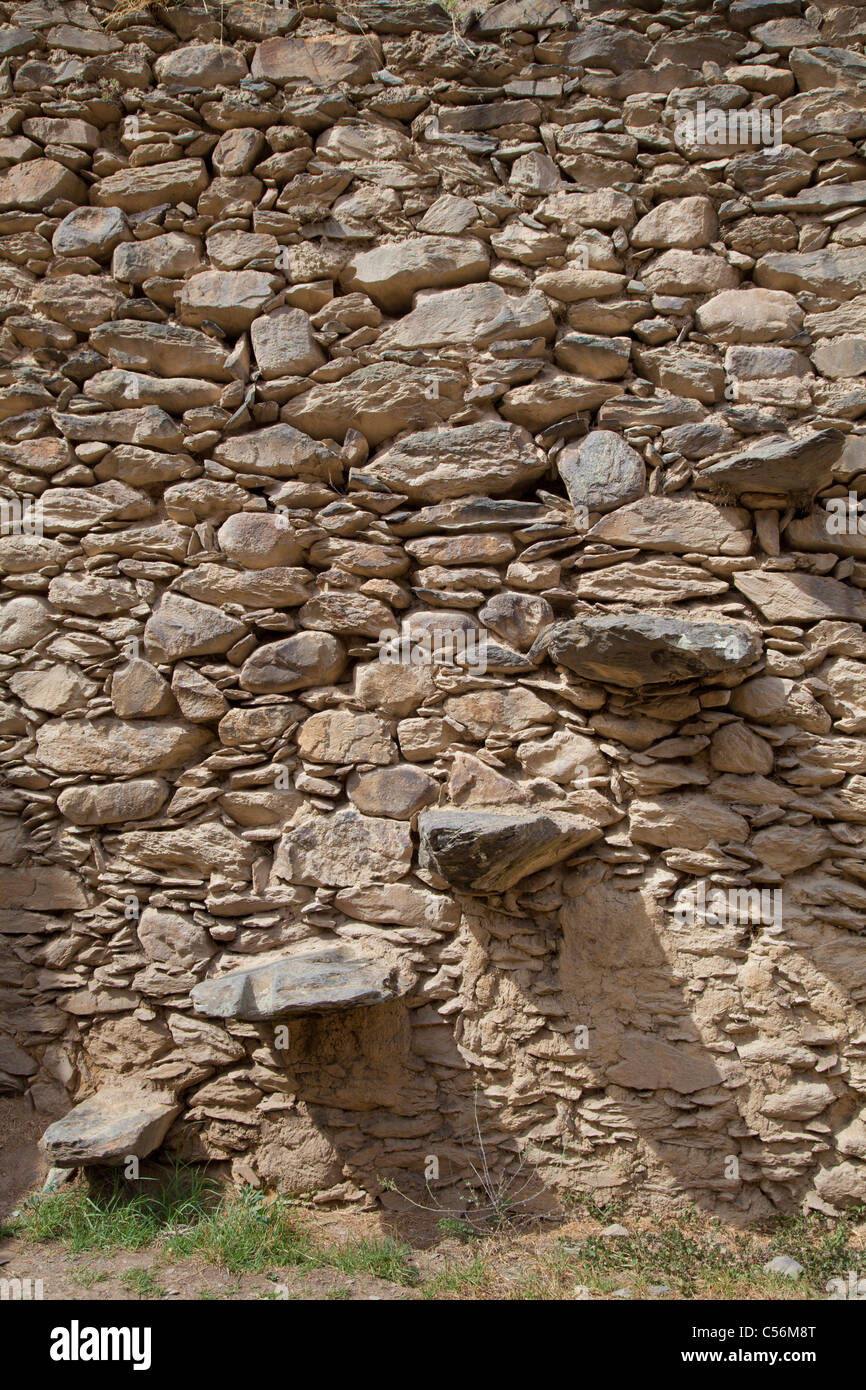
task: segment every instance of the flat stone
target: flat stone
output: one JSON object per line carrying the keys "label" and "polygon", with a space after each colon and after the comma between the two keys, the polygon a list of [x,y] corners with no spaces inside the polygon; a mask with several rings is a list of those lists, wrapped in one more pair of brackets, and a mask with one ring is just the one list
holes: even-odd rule
{"label": "flat stone", "polygon": [[551,706],[532,692],[519,686],[505,689],[482,690],[449,697],[445,702],[445,711],[450,721],[464,727],[472,738],[481,741],[494,731],[514,731],[554,722],[555,714]]}
{"label": "flat stone", "polygon": [[620,1061],[606,1070],[607,1079],[617,1085],[637,1090],[672,1090],[684,1095],[722,1084],[722,1078],[711,1056],[680,1044],[670,1043],[646,1033],[634,1031],[623,1034],[619,1044]]}
{"label": "flat stone", "polygon": [[386,964],[356,955],[342,947],[333,947],[287,957],[249,968],[232,971],[219,977],[201,982],[192,989],[191,996],[196,1013],[218,1018],[236,1018],[254,1021],[330,1013],[389,1002],[403,992],[396,980],[396,972]]}
{"label": "flat stone", "polygon": [[514,387],[505,393],[500,408],[505,418],[532,431],[538,431],[582,411],[594,411],[612,397],[620,395],[623,388],[617,383],[578,376],[548,366],[540,372],[531,383]]}
{"label": "flat stone", "polygon": [[226,367],[227,349],[201,332],[171,324],[149,323],[124,320],[113,323],[104,323],[93,329],[90,338],[91,345],[115,366],[129,370],[156,373],[167,377],[190,375],[225,382],[231,380],[231,373]]}
{"label": "flat stone", "polygon": [[751,547],[750,513],[741,508],[715,506],[701,499],[690,497],[648,495],[635,502],[621,507],[599,521],[588,534],[588,538],[617,546],[636,546],[649,551],[666,551],[674,554],[703,553],[709,555],[747,556]]}
{"label": "flat stone", "polygon": [[630,338],[624,336],[614,337],[581,333],[569,333],[558,339],[554,352],[556,363],[569,371],[598,380],[620,379],[628,370],[632,346]]}
{"label": "flat stone", "polygon": [[749,288],[737,290],[726,290],[701,304],[695,314],[699,329],[718,343],[760,343],[793,337],[803,326],[803,312],[794,296],[784,290]]}
{"label": "flat stone", "polygon": [[812,360],[818,371],[823,375],[832,379],[841,379],[859,376],[866,372],[866,334],[844,335],[836,339],[824,339],[813,349]]}
{"label": "flat stone", "polygon": [[[117,247],[112,258],[112,274],[114,278],[136,286],[141,285],[152,276],[161,274],[170,277],[182,278],[186,273],[198,269],[201,264],[201,248],[198,239],[180,233],[172,232],[143,241],[123,241]],[[96,213],[115,211],[96,209]]]}
{"label": "flat stone", "polygon": [[751,571],[734,574],[734,584],[756,606],[767,621],[772,623],[805,622],[834,618],[858,622],[866,622],[866,601],[859,591],[838,580],[809,574],[768,571]]}
{"label": "flat stone", "polygon": [[145,1158],[159,1147],[172,1122],[183,1107],[158,1094],[139,1090],[126,1084],[123,1088],[104,1088],[76,1106],[62,1119],[50,1125],[41,1138],[40,1147],[52,1164],[59,1167],[85,1166],[91,1164],[122,1166],[129,1157]]}
{"label": "flat stone", "polygon": [[489,268],[489,255],[483,243],[473,238],[455,238],[432,235],[399,241],[384,241],[371,250],[361,252],[348,262],[340,277],[345,290],[366,292],[387,314],[401,313],[411,307],[413,294],[420,289],[462,285],[485,279]]}
{"label": "flat stone", "polygon": [[703,849],[711,843],[745,843],[749,835],[749,824],[747,820],[723,804],[712,795],[700,792],[676,792],[654,798],[634,798],[628,808],[631,840],[661,848]]}
{"label": "flat stone", "polygon": [[633,246],[639,248],[663,248],[678,247],[690,250],[707,246],[716,239],[718,231],[718,221],[711,198],[702,196],[664,200],[638,221],[631,231],[630,240]]}
{"label": "flat stone", "polygon": [[529,487],[546,469],[546,460],[527,431],[519,426],[485,421],[479,424],[447,429],[423,431],[410,435],[373,459],[364,470],[395,492],[404,494],[416,502],[438,502],[482,492],[498,495],[516,488]]}
{"label": "flat stone", "polygon": [[317,438],[343,440],[349,428],[356,428],[374,447],[406,429],[422,429],[449,418],[463,403],[464,379],[457,372],[440,366],[423,367],[383,361],[370,363],[333,382],[316,383],[288,401],[281,409],[281,419]]}
{"label": "flat stone", "polygon": [[409,820],[421,809],[438,798],[439,786],[435,780],[419,768],[406,764],[362,773],[351,773],[347,783],[347,791],[352,804],[365,815],[382,816],[399,820]]}
{"label": "flat stone", "polygon": [[300,606],[310,597],[310,584],[313,578],[311,571],[304,568],[279,565],[264,568],[234,569],[218,564],[203,564],[179,576],[172,584],[173,590],[204,603],[219,604],[224,602],[240,604],[254,608]]}
{"label": "flat stone", "polygon": [[319,594],[310,599],[299,611],[299,620],[307,628],[328,633],[337,633],[348,636],[355,635],[378,637],[384,632],[394,630],[394,616],[390,607],[375,597],[349,591],[332,591]]}
{"label": "flat stone", "polygon": [[419,294],[415,308],[386,330],[377,341],[380,347],[413,349],[460,345],[470,343],[480,348],[493,342],[552,336],[554,323],[546,298],[535,291],[520,295],[510,295],[495,283],[481,283],[435,293]]}
{"label": "flat stone", "polygon": [[252,570],[265,570],[276,567],[293,566],[301,557],[303,552],[292,530],[282,523],[284,519],[274,513],[240,512],[229,517],[218,530],[217,537],[220,548],[229,559]]}
{"label": "flat stone", "polygon": [[220,462],[233,467],[240,471],[258,474],[272,478],[316,478],[333,482],[340,480],[342,471],[339,458],[327,444],[321,443],[288,424],[277,424],[234,437],[219,444],[214,451],[214,457]]}
{"label": "flat stone", "polygon": [[39,762],[54,771],[66,773],[93,773],[111,776],[133,776],[180,766],[204,747],[211,737],[207,731],[181,721],[162,720],[141,720],[129,722],[112,718],[101,718],[93,720],[51,720],[42,725],[36,734]]}
{"label": "flat stone", "polygon": [[714,577],[698,566],[660,557],[633,563],[623,561],[617,564],[581,573],[577,581],[577,592],[580,599],[610,603],[615,602],[655,606],[673,603],[725,593],[728,589],[728,581]]}
{"label": "flat stone", "polygon": [[106,260],[120,243],[131,241],[132,233],[128,222],[121,209],[113,208],[79,207],[70,212],[61,220],[52,237],[52,249],[56,256],[71,255],[85,255],[100,261]]}
{"label": "flat stone", "polygon": [[209,175],[204,161],[198,157],[145,166],[129,167],[108,175],[91,186],[91,202],[98,207],[116,207],[128,212],[143,211],[163,203],[194,202],[208,187]]}
{"label": "flat stone", "polygon": [[263,376],[268,379],[284,375],[305,375],[328,360],[313,338],[310,317],[300,308],[282,307],[254,320],[251,330],[251,338],[254,355]]}
{"label": "flat stone", "polygon": [[231,47],[214,44],[190,44],[171,52],[161,54],[154,65],[157,78],[164,87],[177,90],[202,89],[209,90],[218,86],[233,86],[248,75],[247,65],[241,53]]}
{"label": "flat stone", "polygon": [[85,395],[113,407],[134,406],[157,406],[168,412],[181,414],[190,409],[216,404],[220,395],[220,385],[190,377],[166,378],[116,370],[97,373],[85,385]]}
{"label": "flat stone", "polygon": [[25,595],[11,598],[0,606],[0,652],[30,651],[35,644],[52,631],[55,620],[52,610],[42,598]]}
{"label": "flat stone", "polygon": [[600,829],[582,817],[562,812],[548,812],[511,814],[488,811],[441,809],[422,812],[418,824],[421,842],[421,864],[431,868],[454,888],[480,893],[505,891],[528,875],[562,860],[601,836]]}
{"label": "flat stone", "polygon": [[[83,709],[98,687],[80,673],[76,667],[62,663],[55,663],[48,667],[16,671],[9,677],[8,684],[13,693],[28,707],[54,714],[64,714],[70,711]],[[22,724],[21,733],[27,727]]]}
{"label": "flat stone", "polygon": [[838,429],[826,429],[795,439],[782,437],[763,440],[756,446],[713,463],[696,474],[696,486],[715,487],[737,496],[754,493],[784,494],[811,499],[817,491],[829,485],[833,479],[832,465],[841,456],[847,437]]}
{"label": "flat stone", "polygon": [[86,198],[85,185],[72,171],[59,162],[49,159],[35,159],[0,170],[0,212],[18,208],[35,211],[46,209],[58,199],[78,203]]}
{"label": "flat stone", "polygon": [[274,864],[274,875],[288,882],[330,887],[347,887],[352,885],[395,881],[408,873],[412,857],[411,832],[405,823],[381,817],[366,816],[351,807],[326,816],[310,816],[285,834],[279,844]]}
{"label": "flat stone", "polygon": [[671,295],[711,294],[734,287],[739,281],[738,271],[722,257],[710,251],[693,251],[674,248],[663,252],[648,263],[642,274],[642,280],[654,294]]}
{"label": "flat stone", "polygon": [[303,707],[290,702],[282,704],[236,708],[228,711],[220,720],[217,731],[221,742],[229,748],[271,743],[282,736],[299,721],[305,712]]}
{"label": "flat stone", "polygon": [[542,595],[514,593],[494,594],[478,613],[479,620],[498,635],[521,651],[528,650],[541,631],[553,621],[553,609]]}
{"label": "flat stone", "polygon": [[302,38],[276,37],[267,39],[255,49],[251,67],[252,76],[280,84],[301,82],[323,87],[338,87],[343,84],[363,86],[384,63],[379,40],[366,34],[362,37],[328,34],[314,34]]}
{"label": "flat stone", "polygon": [[807,291],[817,295],[849,300],[862,291],[866,269],[866,247],[842,247],[823,249],[809,252],[769,253],[759,260],[753,273],[756,284],[762,287],[791,291]]}
{"label": "flat stone", "polygon": [[97,825],[144,819],[156,814],[164,805],[169,795],[169,785],[161,778],[144,778],[122,782],[68,787],[58,795],[58,809],[66,819],[77,825]]}
{"label": "flat stone", "polygon": [[174,666],[172,673],[171,691],[184,717],[192,722],[208,722],[219,719],[228,711],[228,704],[216,686],[193,667],[182,662]]}
{"label": "flat stone", "polygon": [[111,841],[112,848],[123,858],[144,866],[171,873],[180,870],[187,874],[191,869],[204,876],[215,873],[247,879],[256,852],[253,844],[237,835],[219,819],[209,819],[171,830],[138,829],[119,835]]}
{"label": "flat stone", "polygon": [[339,765],[350,763],[364,763],[387,764],[396,757],[396,749],[386,727],[378,716],[346,710],[318,712],[305,720],[297,734],[298,747],[301,755],[311,761]]}
{"label": "flat stone", "polygon": [[556,624],[540,636],[532,652],[545,651],[551,660],[570,669],[583,679],[617,687],[634,688],[710,679],[744,669],[756,662],[763,651],[758,633],[740,623],[697,621],[654,614],[613,614],[579,618]]}
{"label": "flat stone", "polygon": [[273,276],[265,272],[253,270],[231,271],[207,270],[194,275],[184,283],[178,298],[178,312],[183,322],[195,326],[210,320],[229,333],[239,334],[248,328],[274,293],[275,281]]}
{"label": "flat stone", "polygon": [[111,679],[110,694],[115,714],[122,719],[163,716],[174,711],[174,703],[168,683],[152,664],[136,657],[114,670]]}
{"label": "flat stone", "polygon": [[224,653],[247,632],[246,626],[213,605],[203,604],[179,594],[170,592],[165,594],[145,625],[144,637],[145,647],[149,659],[158,663],[169,662],[198,655]]}
{"label": "flat stone", "polygon": [[147,906],[141,913],[137,926],[137,936],[148,960],[159,962],[180,970],[186,970],[209,959],[218,948],[204,928],[195,924],[191,919],[178,912],[157,910]]}
{"label": "flat stone", "polygon": [[327,632],[307,631],[260,647],[248,658],[241,669],[240,686],[253,693],[269,693],[284,692],[331,684],[338,680],[345,667],[347,657],[345,645],[336,637]]}
{"label": "flat stone", "polygon": [[390,923],[395,925],[426,928],[448,932],[459,928],[461,920],[461,909],[448,895],[418,888],[406,883],[343,888],[335,896],[334,903],[338,910],[360,921]]}

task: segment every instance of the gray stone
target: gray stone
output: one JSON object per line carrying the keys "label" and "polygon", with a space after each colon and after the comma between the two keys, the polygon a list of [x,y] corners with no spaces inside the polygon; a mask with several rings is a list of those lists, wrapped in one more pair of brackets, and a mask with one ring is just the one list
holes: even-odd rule
{"label": "gray stone", "polygon": [[488,811],[441,809],[422,812],[418,823],[421,842],[421,860],[454,888],[479,893],[505,891],[530,874],[564,859],[601,836],[600,829],[581,816],[557,811],[515,814]]}
{"label": "gray stone", "polygon": [[566,445],[557,456],[556,465],[573,505],[585,507],[589,511],[609,511],[640,498],[645,490],[646,472],[644,462],[640,455],[615,432],[595,429],[583,440]]}
{"label": "gray stone", "polygon": [[754,447],[712,464],[697,473],[696,484],[701,487],[713,487],[736,496],[753,493],[785,494],[809,499],[832,481],[832,464],[841,456],[847,437],[838,429],[826,429],[795,439],[782,437],[763,441]]}
{"label": "gray stone", "polygon": [[122,1088],[105,1087],[76,1106],[62,1119],[50,1125],[43,1135],[40,1146],[51,1163],[60,1167],[72,1167],[92,1164],[123,1165],[129,1157],[145,1158],[159,1147],[174,1118],[179,1114],[181,1106],[156,1093],[126,1086]]}
{"label": "gray stone", "polygon": [[190,994],[196,1012],[212,1017],[263,1020],[331,1013],[388,1002],[402,994],[394,969],[385,964],[356,955],[340,946],[278,959],[252,968],[236,970],[217,978],[204,981],[194,987]]}
{"label": "gray stone", "polygon": [[532,652],[546,652],[549,658],[585,679],[616,687],[636,688],[728,676],[753,664],[763,653],[759,634],[741,623],[697,621],[654,614],[622,614],[584,617],[556,624],[540,636]]}

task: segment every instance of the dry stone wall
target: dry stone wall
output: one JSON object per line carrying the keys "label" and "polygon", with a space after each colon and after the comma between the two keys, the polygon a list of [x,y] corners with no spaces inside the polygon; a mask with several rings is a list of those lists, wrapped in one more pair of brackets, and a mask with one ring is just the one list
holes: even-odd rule
{"label": "dry stone wall", "polygon": [[866,1199],[866,868],[866,541],[858,510],[866,472],[866,7],[780,0],[621,4],[512,0],[460,17],[432,3],[152,5],[36,0],[0,4],[0,563],[2,950],[0,1085],[46,1116],[45,1154],[65,1166],[164,1152],[225,1163],[235,1177],[335,1199],[397,1203],[437,1170],[440,1200],[478,1158],[543,1195],[580,1191],[757,1216],[805,1203],[832,1211]]}

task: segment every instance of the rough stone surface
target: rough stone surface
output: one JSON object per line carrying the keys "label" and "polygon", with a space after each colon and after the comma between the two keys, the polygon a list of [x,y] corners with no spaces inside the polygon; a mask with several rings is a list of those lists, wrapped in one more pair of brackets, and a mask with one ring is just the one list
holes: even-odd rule
{"label": "rough stone surface", "polygon": [[489,811],[437,810],[423,813],[419,821],[422,852],[433,869],[453,888],[477,892],[496,892],[509,888],[531,873],[560,861],[600,836],[599,829],[580,817],[562,813],[510,814]]}
{"label": "rough stone surface", "polygon": [[195,986],[191,996],[196,1010],[211,1017],[263,1020],[327,1013],[384,1003],[396,997],[400,992],[393,980],[394,970],[387,965],[355,956],[343,948],[333,948],[293,956],[229,973],[215,979],[206,980]]}
{"label": "rough stone surface", "polygon": [[[0,1087],[50,1119],[99,1092],[130,1101],[122,1138],[329,1203],[421,1202],[426,1155],[446,1155],[443,1207],[461,1200],[477,1126],[497,1184],[523,1166],[541,1191],[626,1195],[651,1215],[688,1204],[738,1221],[862,1202],[866,761],[866,187],[862,8],[762,0],[606,9],[539,0],[448,8],[432,3],[154,5],[120,15],[115,0],[0,5],[0,823]],[[328,950],[352,954],[351,971],[396,972],[380,1008],[289,1020],[289,1047],[277,1049],[267,1020],[196,1013],[190,996],[262,967]],[[98,1107],[75,1143],[111,1146],[113,1110]]]}
{"label": "rough stone surface", "polygon": [[592,616],[556,624],[538,639],[550,657],[558,664],[588,680],[632,688],[670,684],[722,675],[751,666],[761,656],[761,643],[757,634],[740,623],[696,622],[678,617],[646,614]]}
{"label": "rough stone surface", "polygon": [[41,1142],[42,1151],[54,1166],[72,1167],[96,1164],[122,1166],[129,1157],[144,1158],[159,1147],[172,1121],[182,1108],[157,1094],[105,1087],[75,1106],[64,1118],[53,1123],[46,1129]]}

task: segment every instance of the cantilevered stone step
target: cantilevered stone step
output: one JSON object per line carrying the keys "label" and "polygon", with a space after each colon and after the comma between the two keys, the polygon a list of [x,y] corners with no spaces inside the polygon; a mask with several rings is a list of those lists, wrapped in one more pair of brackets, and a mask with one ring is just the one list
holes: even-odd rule
{"label": "cantilevered stone step", "polygon": [[601,830],[580,815],[562,812],[516,813],[439,809],[423,813],[419,818],[422,859],[453,887],[478,892],[496,892],[506,890],[528,875],[560,861],[601,836]]}
{"label": "cantilevered stone step", "polygon": [[68,1114],[48,1127],[41,1140],[41,1148],[54,1166],[65,1167],[94,1164],[120,1165],[130,1156],[144,1158],[159,1147],[169,1127],[182,1108],[163,1096],[135,1089],[104,1088],[74,1107]]}
{"label": "cantilevered stone step", "polygon": [[254,1020],[320,1014],[387,1002],[404,992],[396,983],[394,969],[380,962],[356,956],[339,946],[281,959],[247,969],[234,970],[218,978],[202,981],[192,989],[191,996],[196,1012],[214,1017]]}

